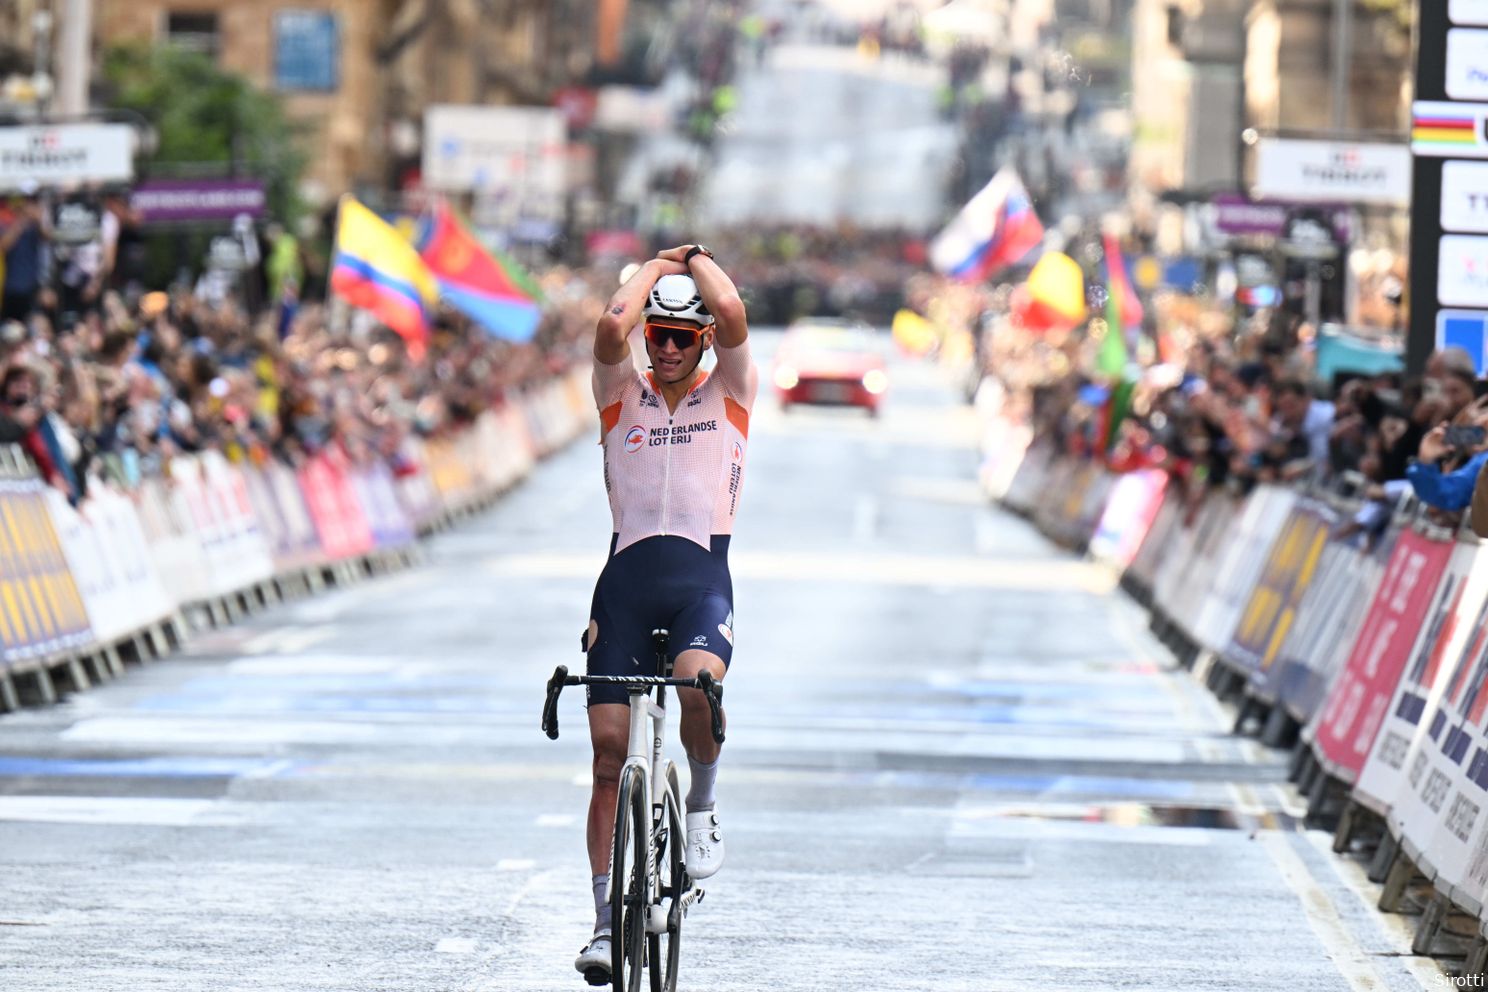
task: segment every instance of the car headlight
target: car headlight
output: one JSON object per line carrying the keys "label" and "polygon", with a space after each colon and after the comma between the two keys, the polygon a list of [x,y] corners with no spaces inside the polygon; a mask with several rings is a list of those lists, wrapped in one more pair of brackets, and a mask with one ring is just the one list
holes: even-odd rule
{"label": "car headlight", "polygon": [[888,384],[888,378],[884,370],[874,369],[865,373],[862,378],[862,384],[864,389],[871,394],[878,395],[886,391]]}
{"label": "car headlight", "polygon": [[799,382],[799,376],[795,369],[788,366],[780,366],[775,370],[774,381],[777,387],[783,390],[793,389]]}

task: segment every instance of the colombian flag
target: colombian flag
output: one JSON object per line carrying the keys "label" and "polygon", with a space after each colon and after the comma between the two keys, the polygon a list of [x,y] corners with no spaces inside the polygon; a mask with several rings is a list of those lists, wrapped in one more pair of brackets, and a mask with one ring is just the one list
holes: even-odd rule
{"label": "colombian flag", "polygon": [[429,334],[429,317],[438,300],[438,287],[426,264],[405,238],[349,194],[341,199],[331,279],[331,289],[354,306],[369,310],[405,340],[411,359],[421,361]]}
{"label": "colombian flag", "polygon": [[462,224],[442,200],[424,224],[418,242],[420,255],[436,278],[442,297],[473,320],[491,335],[512,341],[523,342],[532,340],[541,316],[538,291],[516,267],[490,254]]}

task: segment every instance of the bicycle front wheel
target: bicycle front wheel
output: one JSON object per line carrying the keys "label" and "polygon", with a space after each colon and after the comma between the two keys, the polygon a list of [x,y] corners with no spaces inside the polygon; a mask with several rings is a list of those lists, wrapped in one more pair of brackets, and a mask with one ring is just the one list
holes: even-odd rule
{"label": "bicycle front wheel", "polygon": [[648,833],[645,805],[645,785],[641,768],[632,766],[625,769],[618,794],[610,879],[612,928],[612,985],[614,992],[640,992],[645,954],[645,933]]}
{"label": "bicycle front wheel", "polygon": [[667,788],[660,800],[662,810],[656,843],[657,889],[652,898],[668,910],[665,932],[648,934],[649,971],[651,992],[675,992],[677,987],[682,917],[681,900],[684,894],[685,875],[684,860],[685,830],[680,812],[680,795],[674,764],[667,762]]}

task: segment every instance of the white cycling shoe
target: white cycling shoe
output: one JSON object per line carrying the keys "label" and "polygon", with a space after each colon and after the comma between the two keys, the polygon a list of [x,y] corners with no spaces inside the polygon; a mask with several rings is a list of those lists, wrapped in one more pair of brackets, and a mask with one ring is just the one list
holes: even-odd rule
{"label": "white cycling shoe", "polygon": [[609,984],[611,980],[612,960],[612,951],[611,930],[607,928],[599,931],[579,954],[575,962],[575,967],[590,985],[596,986]]}
{"label": "white cycling shoe", "polygon": [[686,837],[685,860],[688,875],[695,880],[707,879],[719,870],[724,860],[725,848],[716,809],[686,813]]}

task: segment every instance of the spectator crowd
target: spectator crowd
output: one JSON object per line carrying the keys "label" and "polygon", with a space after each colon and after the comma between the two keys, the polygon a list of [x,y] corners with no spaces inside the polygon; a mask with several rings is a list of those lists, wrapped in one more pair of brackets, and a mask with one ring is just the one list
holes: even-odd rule
{"label": "spectator crowd", "polygon": [[17,196],[0,206],[0,245],[5,267],[0,333],[0,443],[18,444],[43,477],[76,502],[102,481],[128,486],[150,476],[168,475],[172,456],[216,448],[234,461],[278,459],[293,466],[333,447],[350,460],[385,459],[397,471],[407,470],[405,438],[449,433],[585,357],[594,323],[612,286],[595,275],[558,266],[539,279],[547,300],[536,340],[520,345],[494,339],[453,311],[440,309],[423,362],[410,361],[401,337],[337,303],[300,302],[293,292],[272,295],[252,313],[240,302],[255,295],[217,292],[202,282],[149,291],[129,269],[127,200],[106,197],[100,236],[89,245],[59,246],[37,196]]}
{"label": "spectator crowd", "polygon": [[[1104,459],[1115,469],[1163,468],[1194,500],[1214,487],[1243,492],[1262,482],[1321,487],[1356,501],[1357,511],[1344,530],[1367,541],[1377,537],[1405,498],[1412,495],[1438,523],[1455,526],[1472,503],[1475,485],[1488,459],[1488,382],[1480,378],[1468,352],[1448,347],[1432,354],[1422,374],[1336,372],[1330,382],[1316,381],[1314,334],[1300,319],[1280,311],[1262,311],[1239,322],[1211,302],[1175,297],[1156,300],[1144,334],[1131,336],[1131,362],[1119,377],[1095,373],[1097,342],[1087,329],[1060,340],[1020,329],[1005,314],[987,322],[979,354],[1002,403],[1021,403],[1039,436],[1066,452]],[[1479,524],[1488,535],[1488,483],[1484,484]]]}

